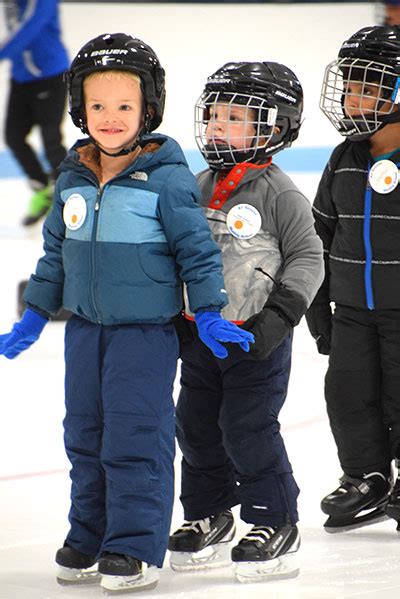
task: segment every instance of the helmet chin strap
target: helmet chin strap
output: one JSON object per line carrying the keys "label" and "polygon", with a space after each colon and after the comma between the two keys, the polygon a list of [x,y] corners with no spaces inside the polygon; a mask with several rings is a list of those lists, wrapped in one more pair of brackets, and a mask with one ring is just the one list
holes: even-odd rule
{"label": "helmet chin strap", "polygon": [[112,153],[108,152],[102,148],[94,138],[90,135],[89,134],[89,138],[91,141],[99,151],[107,156],[115,158],[126,155],[132,152],[133,151],[140,145],[141,135],[139,135],[137,139],[127,148],[125,148],[116,153]]}

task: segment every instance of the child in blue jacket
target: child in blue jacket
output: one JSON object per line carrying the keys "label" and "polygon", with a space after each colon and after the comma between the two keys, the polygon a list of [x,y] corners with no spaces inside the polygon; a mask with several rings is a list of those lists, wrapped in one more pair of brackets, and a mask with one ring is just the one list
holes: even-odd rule
{"label": "child in blue jacket", "polygon": [[[0,48],[0,61],[8,58],[11,62],[11,82],[6,112],[5,139],[8,146],[29,180],[33,193],[23,224],[27,226],[35,223],[46,214],[51,204],[53,191],[53,184],[57,174],[57,168],[66,155],[66,151],[62,141],[61,127],[64,114],[67,88],[64,73],[68,67],[68,56],[61,37],[59,18],[58,0],[7,0],[5,7],[6,24],[9,34]],[[36,152],[26,139],[34,126],[39,127],[45,153],[51,172],[47,174]]]}
{"label": "child in blue jacket", "polygon": [[[64,546],[56,554],[61,584],[96,581],[101,575],[101,585],[111,593],[143,587],[154,588],[158,579],[157,567],[161,567],[167,546],[173,500],[174,410],[172,395],[179,346],[172,319],[182,309],[182,280],[186,285],[201,339],[221,358],[228,352],[220,342],[238,342],[246,352],[254,336],[223,320],[219,312],[227,303],[219,249],[212,238],[198,199],[198,189],[178,144],[166,136],[148,133],[161,124],[165,99],[164,72],[153,50],[140,40],[124,34],[104,34],[88,42],[73,61],[69,73],[70,109],[73,122],[90,136],[76,143],[63,163],[56,185],[54,205],[44,224],[44,251],[24,293],[28,308],[10,334],[0,336],[0,353],[12,359],[36,340],[51,314],[57,312],[62,305],[74,314],[66,325],[65,345],[66,377],[65,449],[72,465],[70,528]],[[98,560],[98,570],[90,570]]]}

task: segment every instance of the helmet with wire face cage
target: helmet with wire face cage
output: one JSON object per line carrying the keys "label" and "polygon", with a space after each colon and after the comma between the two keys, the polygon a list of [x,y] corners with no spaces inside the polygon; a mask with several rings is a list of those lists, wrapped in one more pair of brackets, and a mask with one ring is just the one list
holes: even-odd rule
{"label": "helmet with wire face cage", "polygon": [[[280,150],[291,145],[298,136],[303,106],[303,94],[301,85],[294,73],[286,66],[273,62],[231,62],[224,65],[208,78],[203,92],[195,106],[195,137],[198,147],[211,168],[217,170],[230,168],[241,162],[261,163]],[[244,134],[240,139],[231,137],[228,125],[236,119],[235,110],[238,106],[246,109],[241,111]],[[217,128],[224,128],[224,134],[217,133]],[[225,105],[225,110],[221,112],[220,105]]]}
{"label": "helmet with wire face cage", "polygon": [[[361,29],[342,44],[338,57],[326,67],[322,88],[320,102],[321,109],[340,134],[354,141],[361,141],[367,139],[377,131],[387,124],[400,121],[400,112],[398,108],[400,101],[400,26],[369,26]],[[350,99],[352,103],[352,111],[345,110],[350,104]]]}
{"label": "helmet with wire face cage", "polygon": [[144,131],[153,131],[161,124],[165,101],[165,74],[157,56],[150,46],[139,39],[123,33],[103,34],[89,41],[83,46],[74,59],[67,74],[69,89],[70,114],[74,124],[81,129],[84,133],[88,133],[84,108],[83,83],[84,79],[92,73],[101,71],[116,70],[131,72],[139,76],[145,104],[145,116]]}

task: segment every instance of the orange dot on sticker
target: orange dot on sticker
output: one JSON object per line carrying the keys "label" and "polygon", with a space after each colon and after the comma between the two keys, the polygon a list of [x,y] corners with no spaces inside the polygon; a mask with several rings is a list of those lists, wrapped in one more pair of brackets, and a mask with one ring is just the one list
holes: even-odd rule
{"label": "orange dot on sticker", "polygon": [[386,176],[384,180],[385,184],[389,185],[390,184],[392,183],[392,177],[390,176]]}
{"label": "orange dot on sticker", "polygon": [[75,224],[76,223],[78,219],[77,215],[73,214],[75,215],[72,215],[71,220],[72,224]]}
{"label": "orange dot on sticker", "polygon": [[237,220],[236,222],[235,220],[234,227],[237,229],[241,229],[243,226],[243,222],[239,220]]}

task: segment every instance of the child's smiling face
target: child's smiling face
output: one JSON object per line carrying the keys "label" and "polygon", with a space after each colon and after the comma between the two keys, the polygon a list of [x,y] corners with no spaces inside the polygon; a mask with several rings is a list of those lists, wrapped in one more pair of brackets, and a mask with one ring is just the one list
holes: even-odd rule
{"label": "child's smiling face", "polygon": [[111,153],[115,153],[131,145],[138,135],[143,125],[143,97],[138,78],[133,74],[121,72],[98,72],[85,79],[84,84],[85,111],[88,131],[101,148]]}

